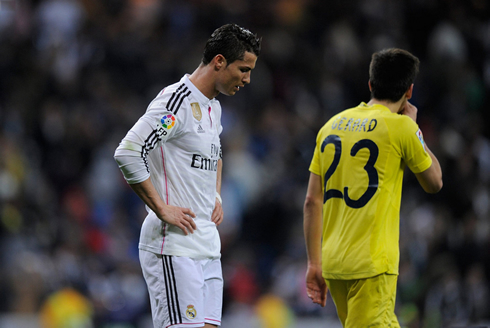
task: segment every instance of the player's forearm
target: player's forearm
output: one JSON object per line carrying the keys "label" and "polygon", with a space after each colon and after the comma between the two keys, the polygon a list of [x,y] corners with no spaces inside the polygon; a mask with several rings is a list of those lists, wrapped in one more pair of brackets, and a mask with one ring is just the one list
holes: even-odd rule
{"label": "player's forearm", "polygon": [[166,205],[159,195],[152,183],[150,178],[140,183],[130,184],[130,186],[133,190],[154,213],[162,220],[162,215],[165,209]]}
{"label": "player's forearm", "polygon": [[321,181],[321,177],[315,173],[310,173],[307,192],[304,205],[304,232],[306,244],[308,262],[308,266],[321,266],[321,247],[322,225],[323,194]]}
{"label": "player's forearm", "polygon": [[425,144],[426,149],[430,156],[432,160],[432,164],[426,171],[416,174],[417,179],[424,190],[428,193],[436,193],[440,191],[443,185],[442,176],[442,170],[440,166],[439,162],[435,156]]}
{"label": "player's forearm", "polygon": [[217,171],[217,175],[216,190],[218,194],[221,194],[222,175],[222,159],[220,159],[218,160]]}
{"label": "player's forearm", "polygon": [[442,188],[442,170],[439,162],[435,155],[432,152],[426,145],[426,148],[432,160],[432,164],[434,171],[435,180],[439,181],[440,186],[439,190],[440,189]]}
{"label": "player's forearm", "polygon": [[317,266],[321,266],[321,247],[322,225],[322,203],[316,199],[307,196],[304,207],[304,232],[306,244],[307,253],[308,265]]}

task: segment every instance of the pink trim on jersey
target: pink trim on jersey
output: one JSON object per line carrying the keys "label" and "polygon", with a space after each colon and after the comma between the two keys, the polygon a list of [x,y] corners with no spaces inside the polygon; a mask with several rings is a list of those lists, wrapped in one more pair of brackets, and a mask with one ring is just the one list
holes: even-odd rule
{"label": "pink trim on jersey", "polygon": [[167,206],[169,203],[168,188],[167,173],[166,175],[165,161],[163,151],[163,147],[161,147],[162,164],[164,172],[165,180],[165,186],[166,198],[166,202]]}
{"label": "pink trim on jersey", "polygon": [[209,106],[208,110],[209,116],[211,123],[211,128],[213,125],[213,123],[211,115],[211,106]]}
{"label": "pink trim on jersey", "polygon": [[[164,172],[165,180],[165,186],[166,198],[166,202],[167,206],[169,202],[168,189],[168,184],[166,170],[165,165],[165,161],[163,151],[163,147],[161,147],[162,164]],[[163,233],[163,237],[161,250],[161,254],[163,254],[163,249],[165,241],[165,234],[167,225],[168,224],[164,223]]]}
{"label": "pink trim on jersey", "polygon": [[219,320],[209,318],[205,318],[205,322],[206,320],[211,321],[217,322],[220,323],[222,322]]}
{"label": "pink trim on jersey", "polygon": [[165,90],[165,88],[163,89],[162,90],[159,94],[159,96],[163,94]]}
{"label": "pink trim on jersey", "polygon": [[166,326],[166,328],[174,326],[183,325],[192,325],[201,324],[205,324],[205,322],[196,322],[194,323],[181,323],[173,324]]}

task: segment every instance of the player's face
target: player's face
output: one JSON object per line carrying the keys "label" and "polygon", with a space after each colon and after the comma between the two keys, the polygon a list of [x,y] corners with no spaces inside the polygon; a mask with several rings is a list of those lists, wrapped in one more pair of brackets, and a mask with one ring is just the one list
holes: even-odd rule
{"label": "player's face", "polygon": [[256,55],[250,52],[245,52],[243,60],[237,60],[227,66],[222,67],[219,77],[217,81],[217,91],[226,95],[231,96],[238,92],[241,87],[243,87],[251,81],[251,70],[255,68],[257,57]]}

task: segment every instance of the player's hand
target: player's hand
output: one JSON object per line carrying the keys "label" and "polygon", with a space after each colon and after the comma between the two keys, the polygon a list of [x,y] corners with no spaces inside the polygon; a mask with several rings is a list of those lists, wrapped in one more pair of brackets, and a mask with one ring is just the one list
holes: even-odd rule
{"label": "player's hand", "polygon": [[315,303],[321,305],[323,308],[326,304],[327,290],[327,286],[324,279],[322,275],[321,267],[308,266],[306,277],[306,282],[307,294],[310,299]]}
{"label": "player's hand", "polygon": [[222,204],[217,200],[219,199],[215,199],[215,207],[212,214],[211,221],[213,222],[218,226],[222,223],[224,214],[223,211]]}
{"label": "player's hand", "polygon": [[196,224],[193,219],[196,217],[195,213],[191,210],[187,208],[178,207],[169,205],[167,205],[164,212],[160,218],[162,220],[181,229],[185,233],[183,234],[187,235],[194,232],[197,228]]}
{"label": "player's hand", "polygon": [[401,111],[399,112],[400,114],[408,116],[414,120],[414,122],[416,122],[418,109],[408,101],[405,101],[404,105],[402,107]]}

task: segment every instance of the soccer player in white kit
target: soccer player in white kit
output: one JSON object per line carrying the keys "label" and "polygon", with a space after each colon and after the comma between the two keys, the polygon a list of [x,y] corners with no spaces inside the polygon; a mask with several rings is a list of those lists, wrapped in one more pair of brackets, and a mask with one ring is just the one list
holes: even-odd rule
{"label": "soccer player in white kit", "polygon": [[248,83],[260,52],[261,40],[248,30],[233,24],[227,24],[215,30],[206,43],[201,64],[192,74],[183,76],[180,81],[163,89],[149,105],[145,113],[128,132],[116,150],[114,157],[128,183],[144,202],[148,213],[142,226],[139,244],[140,263],[148,287],[154,327],[218,327],[221,322],[223,282],[220,258],[220,240],[217,227],[223,220],[220,192],[222,166],[220,136],[222,131],[220,103],[215,98],[218,94],[233,95]]}

